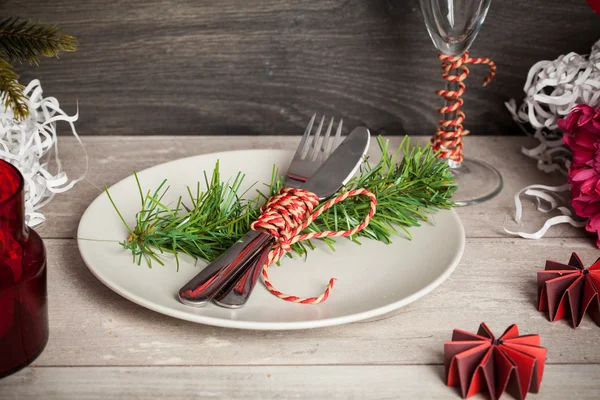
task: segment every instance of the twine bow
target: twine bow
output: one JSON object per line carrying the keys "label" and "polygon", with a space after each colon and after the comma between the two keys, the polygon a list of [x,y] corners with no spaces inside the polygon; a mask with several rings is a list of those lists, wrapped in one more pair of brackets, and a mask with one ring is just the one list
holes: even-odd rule
{"label": "twine bow", "polygon": [[[332,237],[350,236],[360,231],[366,227],[376,212],[376,198],[373,193],[365,189],[356,189],[345,192],[328,201],[315,211],[312,211],[319,205],[319,198],[313,193],[302,189],[288,188],[282,188],[279,193],[270,198],[261,209],[262,213],[257,220],[252,223],[251,229],[267,233],[275,237],[275,242],[270,250],[262,271],[262,278],[265,285],[272,294],[286,301],[304,304],[315,304],[323,302],[327,299],[336,280],[335,278],[330,279],[327,287],[323,293],[317,297],[302,298],[285,294],[275,289],[269,280],[268,271],[269,265],[275,263],[287,252],[291,251],[291,245],[304,240]],[[338,203],[355,196],[364,195],[370,198],[370,209],[364,220],[358,225],[353,228],[343,231],[331,231],[300,233],[323,213]]]}
{"label": "twine bow", "polygon": [[[436,94],[444,98],[449,105],[442,107],[436,111],[440,114],[449,114],[457,111],[457,117],[453,119],[443,119],[439,121],[440,126],[431,140],[433,150],[439,151],[438,156],[442,158],[450,159],[457,162],[462,162],[464,158],[462,150],[463,146],[463,136],[469,134],[469,131],[464,129],[463,124],[465,117],[464,112],[460,110],[464,102],[462,98],[466,88],[464,81],[468,76],[470,71],[466,64],[474,64],[472,65],[484,64],[488,65],[490,69],[489,75],[484,78],[483,86],[486,86],[494,77],[496,73],[496,65],[490,58],[470,58],[468,50],[461,56],[449,56],[441,53],[437,56],[442,62],[442,67],[443,71],[442,76],[447,82],[458,82],[458,90],[453,91],[447,90],[437,90]],[[451,72],[456,69],[460,69],[459,74],[454,76]]]}

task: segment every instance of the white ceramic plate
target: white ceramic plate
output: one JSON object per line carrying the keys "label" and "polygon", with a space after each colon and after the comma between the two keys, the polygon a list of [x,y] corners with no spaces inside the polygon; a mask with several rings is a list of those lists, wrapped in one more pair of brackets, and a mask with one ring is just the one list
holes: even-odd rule
{"label": "white ceramic plate", "polygon": [[[200,262],[196,265],[190,260],[183,260],[178,273],[173,259],[168,259],[165,266],[154,264],[152,269],[132,263],[131,253],[114,242],[94,241],[84,239],[123,240],[128,234],[104,192],[88,208],[81,219],[78,231],[78,244],[83,259],[91,271],[100,281],[120,295],[144,307],[173,317],[204,324],[233,328],[273,330],[313,328],[347,323],[377,316],[405,306],[432,291],[450,275],[462,256],[465,244],[465,235],[460,219],[453,210],[439,212],[433,216],[432,221],[411,229],[413,240],[397,236],[391,245],[363,239],[362,247],[345,239],[339,239],[334,253],[323,244],[309,254],[306,262],[301,258],[285,259],[280,267],[272,266],[269,271],[272,283],[284,293],[304,297],[320,295],[331,276],[338,279],[328,301],[318,305],[304,305],[285,302],[273,296],[259,282],[247,304],[242,309],[230,310],[211,304],[203,308],[195,308],[181,304],[176,297],[177,290],[196,274],[205,264]],[[154,189],[166,178],[171,188],[165,201],[173,200],[185,193],[185,187],[202,180],[203,170],[210,174],[219,159],[223,180],[233,176],[239,171],[244,171],[246,186],[259,182],[269,182],[273,164],[277,164],[280,170],[286,170],[293,153],[280,150],[248,150],[204,155],[174,161],[143,170],[138,175],[145,190]],[[110,188],[111,195],[130,226],[134,226],[134,215],[140,210],[139,197],[134,177],[130,176]]]}

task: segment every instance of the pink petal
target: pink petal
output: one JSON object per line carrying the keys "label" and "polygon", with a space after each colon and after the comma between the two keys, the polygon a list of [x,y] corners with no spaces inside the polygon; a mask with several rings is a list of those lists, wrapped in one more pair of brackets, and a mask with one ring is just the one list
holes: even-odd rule
{"label": "pink petal", "polygon": [[591,120],[589,122],[584,125],[580,126],[575,129],[576,136],[585,133],[592,135],[597,137],[600,136],[600,131],[597,130],[593,124]]}
{"label": "pink petal", "polygon": [[583,170],[589,169],[585,164],[581,164],[579,165],[574,162],[572,162],[568,172],[568,183],[572,185],[571,190],[572,198],[576,197],[575,196],[574,193],[578,193],[580,192],[580,188],[581,182],[575,182],[573,181],[573,177]]}
{"label": "pink petal", "polygon": [[580,194],[573,198],[573,200],[586,204],[593,204],[597,199],[597,197],[595,196]]}
{"label": "pink petal", "polygon": [[600,214],[600,196],[596,195],[591,196],[587,195],[576,195],[576,197],[572,197],[571,204],[576,214],[580,216],[585,218],[589,218]]}
{"label": "pink petal", "polygon": [[600,202],[596,201],[597,202],[589,203],[584,206],[583,213],[587,217],[593,217],[599,215],[600,215]]}
{"label": "pink petal", "polygon": [[595,188],[598,181],[598,177],[595,176],[593,177],[585,180],[581,186],[581,192],[593,196],[595,193]]}
{"label": "pink petal", "polygon": [[574,108],[581,112],[583,114],[593,114],[595,113],[595,109],[592,107],[586,104],[579,104],[574,107]]}
{"label": "pink petal", "polygon": [[[565,133],[563,136],[563,143],[572,149],[575,144],[575,137],[568,133]],[[559,127],[561,127],[561,129],[565,130],[561,125],[562,120],[559,120],[558,123]]]}
{"label": "pink petal", "polygon": [[597,174],[596,173],[593,169],[589,168],[581,170],[574,175],[571,179],[575,182],[579,182],[587,180],[595,176]]}
{"label": "pink petal", "polygon": [[[586,230],[590,232],[598,233],[600,230],[600,215],[595,215],[597,216],[592,217],[586,226]],[[600,243],[600,238],[599,241]]]}
{"label": "pink petal", "polygon": [[593,115],[588,114],[586,113],[578,120],[577,125],[577,126],[581,127],[583,126],[592,120]]}
{"label": "pink petal", "polygon": [[591,150],[595,150],[595,146],[594,146],[600,139],[596,136],[588,132],[582,132],[575,136],[575,142],[577,146]]}
{"label": "pink petal", "polygon": [[584,206],[580,203],[573,201],[572,204],[573,209],[578,216],[583,217],[585,218],[584,211]]}
{"label": "pink petal", "polygon": [[570,132],[569,125],[567,119],[561,119],[557,121],[557,123],[558,127],[567,133],[564,135],[566,135]]}
{"label": "pink petal", "polygon": [[584,164],[588,161],[594,158],[594,154],[595,156],[594,152],[587,150],[583,150],[583,148],[577,146],[571,150],[573,150],[573,161],[577,164]]}
{"label": "pink petal", "polygon": [[576,199],[581,195],[579,187],[581,185],[574,183],[573,183],[570,190],[571,198],[571,199],[575,200]]}
{"label": "pink petal", "polygon": [[577,110],[573,110],[568,116],[562,119],[558,120],[558,126],[562,129],[567,132],[572,132],[576,125],[578,120],[581,113],[581,112]]}

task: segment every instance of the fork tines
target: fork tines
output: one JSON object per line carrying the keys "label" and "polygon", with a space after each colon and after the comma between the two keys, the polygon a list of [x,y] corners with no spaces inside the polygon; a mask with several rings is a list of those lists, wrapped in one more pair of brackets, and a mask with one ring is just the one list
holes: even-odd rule
{"label": "fork tines", "polygon": [[332,139],[331,133],[334,122],[333,116],[330,120],[325,134],[323,138],[321,138],[321,133],[325,120],[325,116],[322,117],[314,135],[312,134],[312,130],[316,116],[314,113],[303,135],[295,156],[303,160],[307,158],[313,161],[323,162],[330,154],[341,143],[341,135],[343,123],[342,118],[338,123],[335,135]]}

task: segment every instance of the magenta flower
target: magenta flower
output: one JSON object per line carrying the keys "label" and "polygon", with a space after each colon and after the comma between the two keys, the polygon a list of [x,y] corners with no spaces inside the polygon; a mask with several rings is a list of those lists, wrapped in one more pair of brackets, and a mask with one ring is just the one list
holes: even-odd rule
{"label": "magenta flower", "polygon": [[[572,151],[573,155],[568,174],[568,181],[571,185],[571,203],[575,212],[581,217],[590,219],[585,229],[596,234],[600,233],[600,107],[596,108],[581,104],[574,107],[566,118],[558,121],[558,126],[566,132],[563,138],[564,142]],[[600,237],[597,243],[600,248]]]}

